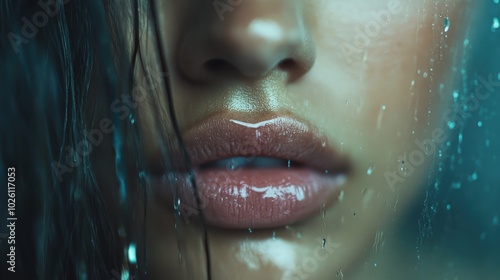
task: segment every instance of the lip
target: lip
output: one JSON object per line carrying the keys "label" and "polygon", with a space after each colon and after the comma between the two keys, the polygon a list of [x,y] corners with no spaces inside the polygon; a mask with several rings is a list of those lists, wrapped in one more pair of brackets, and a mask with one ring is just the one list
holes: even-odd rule
{"label": "lip", "polygon": [[[241,115],[234,113],[223,113],[212,116],[183,133],[183,139],[194,170],[200,205],[195,204],[195,197],[186,175],[182,176],[178,194],[184,208],[190,215],[202,210],[207,224],[218,227],[235,229],[258,228],[274,228],[296,223],[320,212],[321,207],[331,204],[338,195],[350,169],[350,164],[346,157],[339,154],[329,144],[328,138],[309,123],[289,114],[271,114],[255,116],[247,116],[243,121]],[[291,167],[251,168],[225,168],[207,167],[207,163],[235,157],[265,157],[289,160],[293,163]],[[151,175],[153,187],[161,201],[173,204],[173,191],[165,182],[166,175]],[[159,167],[160,156],[153,160],[152,166]],[[178,211],[183,215],[185,211]]]}

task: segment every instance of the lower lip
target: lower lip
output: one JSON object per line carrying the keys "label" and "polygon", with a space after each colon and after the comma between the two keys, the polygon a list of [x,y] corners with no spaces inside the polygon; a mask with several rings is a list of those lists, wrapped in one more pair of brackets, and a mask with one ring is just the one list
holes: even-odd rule
{"label": "lower lip", "polygon": [[[296,168],[290,169],[282,168],[260,169],[243,168],[234,170],[221,168],[205,168],[196,171],[196,182],[200,200],[200,204],[197,208],[193,193],[188,190],[193,188],[182,187],[179,195],[182,203],[189,207],[191,214],[196,211],[192,209],[202,209],[205,220],[209,225],[225,228],[242,229],[274,228],[292,224],[301,221],[314,214],[319,214],[321,207],[329,203],[339,194],[339,190],[345,180],[345,176],[324,174],[305,168]],[[171,192],[165,188],[164,184],[160,184],[162,197],[172,198]],[[181,215],[186,213],[186,211],[180,211]]]}

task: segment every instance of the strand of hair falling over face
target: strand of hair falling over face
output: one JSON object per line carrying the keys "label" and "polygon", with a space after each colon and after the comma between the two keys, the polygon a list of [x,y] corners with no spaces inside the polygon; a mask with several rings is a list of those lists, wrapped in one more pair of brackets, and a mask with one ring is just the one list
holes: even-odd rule
{"label": "strand of hair falling over face", "polygon": [[[191,162],[181,136],[177,121],[175,114],[172,96],[172,90],[167,76],[163,76],[168,102],[168,111],[170,119],[171,119],[174,132],[179,144],[184,161],[188,164],[188,176],[194,193],[197,206],[201,205],[201,201],[198,192],[193,170],[191,166]],[[159,20],[156,11],[156,1],[154,0],[149,1],[149,6],[153,19],[154,29],[156,40],[156,45],[160,61],[160,65],[162,73],[168,73],[168,67],[166,63],[166,58],[163,49],[159,27]],[[207,276],[208,280],[212,279],[210,256],[207,231],[206,232],[204,214],[200,206],[200,211],[199,216],[204,249],[205,253],[207,272]]]}
{"label": "strand of hair falling over face", "polygon": [[[119,204],[121,216],[118,226],[118,232],[121,239],[122,246],[127,246],[132,243],[130,233],[132,230],[132,223],[131,219],[124,219],[123,217],[132,217],[131,212],[129,195],[127,191],[127,167],[125,153],[126,146],[123,128],[118,114],[113,114],[112,122],[114,127],[113,136],[113,146],[115,153],[115,172],[118,183],[119,197]],[[110,93],[107,98],[110,104],[118,98],[119,91],[119,75],[114,68],[113,56],[111,52],[109,39],[110,35],[104,27],[96,37],[96,45],[100,55],[99,60],[104,66],[106,75],[105,84],[106,92]],[[106,26],[107,24],[105,13],[106,9],[102,1],[94,0],[95,7],[94,20],[102,26]],[[135,274],[135,266],[131,266],[127,258],[126,254],[122,254],[122,262],[121,274],[122,278]],[[126,58],[120,53],[119,57],[121,61],[126,61]]]}

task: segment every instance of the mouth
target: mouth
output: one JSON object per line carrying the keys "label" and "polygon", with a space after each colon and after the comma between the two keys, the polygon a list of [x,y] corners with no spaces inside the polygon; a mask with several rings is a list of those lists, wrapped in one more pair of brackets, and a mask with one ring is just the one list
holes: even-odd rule
{"label": "mouth", "polygon": [[[226,113],[213,116],[183,133],[184,142],[193,167],[200,204],[196,205],[193,189],[187,182],[181,186],[178,195],[184,205],[197,211],[203,211],[206,223],[216,227],[235,229],[244,229],[275,228],[293,224],[319,213],[321,208],[332,203],[339,193],[341,187],[345,182],[351,166],[347,159],[334,151],[330,145],[328,139],[309,123],[289,115],[274,115],[266,116],[265,120],[237,120],[238,115]],[[172,204],[173,198],[172,191],[165,184],[162,175],[152,175],[153,187],[161,199]]]}

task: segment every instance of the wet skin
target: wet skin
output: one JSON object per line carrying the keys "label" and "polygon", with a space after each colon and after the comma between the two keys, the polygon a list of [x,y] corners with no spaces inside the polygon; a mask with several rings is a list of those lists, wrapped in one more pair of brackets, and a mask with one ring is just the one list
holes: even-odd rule
{"label": "wet skin", "polygon": [[[460,50],[461,29],[464,1],[360,1],[332,0],[328,1],[270,0],[233,1],[234,6],[215,6],[213,1],[158,1],[162,41],[169,68],[175,111],[181,133],[185,135],[194,127],[214,116],[230,114],[234,119],[251,123],[262,122],[284,114],[305,121],[326,136],[328,143],[340,156],[348,158],[351,167],[341,191],[327,203],[323,213],[319,201],[317,213],[290,225],[249,231],[209,226],[208,232],[213,279],[307,279],[330,279],[338,273],[351,274],[361,266],[363,257],[370,253],[378,232],[390,229],[420,191],[429,171],[432,155],[427,156],[409,175],[401,170],[401,155],[407,155],[419,148],[414,141],[435,140],[441,141],[446,137],[433,130],[443,127],[442,113],[450,98],[438,92],[441,83],[446,91],[450,91],[452,54]],[[172,275],[181,280],[189,274],[196,279],[203,279],[206,270],[201,240],[195,216],[184,228],[181,238],[187,242],[183,250],[183,260],[179,261],[178,238],[171,206],[153,193],[147,207],[148,262],[152,280]],[[139,103],[140,124],[144,138],[146,159],[154,158],[161,148],[155,132],[153,103],[167,109],[165,96]],[[144,48],[153,50],[153,34],[147,33],[143,40]],[[156,65],[158,59],[151,50],[146,63]],[[392,181],[386,177],[387,172],[394,172],[400,181]],[[451,28],[444,33],[444,17],[449,18]],[[185,260],[190,268],[182,267]]]}

